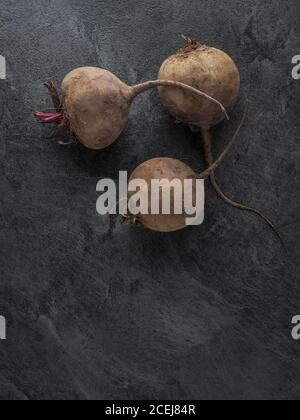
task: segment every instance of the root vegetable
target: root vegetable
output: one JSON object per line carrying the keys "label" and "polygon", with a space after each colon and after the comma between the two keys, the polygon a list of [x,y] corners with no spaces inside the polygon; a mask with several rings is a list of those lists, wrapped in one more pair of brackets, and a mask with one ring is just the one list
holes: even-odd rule
{"label": "root vegetable", "polygon": [[[157,158],[145,162],[138,167],[132,174],[130,178],[130,182],[137,179],[145,181],[147,185],[147,189],[146,194],[148,194],[149,206],[150,208],[151,196],[153,197],[152,180],[157,180],[160,182],[164,180],[170,181],[179,180],[183,186],[184,180],[193,178],[193,190],[192,188],[193,200],[195,197],[195,183],[196,177],[194,172],[189,166],[178,160],[167,158]],[[183,209],[181,214],[175,214],[174,210],[176,201],[180,200],[182,203],[182,195],[179,196],[174,189],[171,192],[171,201],[170,214],[162,214],[162,195],[157,201],[159,208],[158,214],[152,214],[149,207],[149,214],[139,214],[131,217],[131,222],[134,223],[138,222],[150,230],[161,232],[171,232],[180,230],[185,228],[187,216]],[[132,198],[133,194],[129,192],[129,200]]]}
{"label": "root vegetable", "polygon": [[212,102],[227,116],[226,110],[221,103],[208,95],[194,88],[175,81],[161,80],[147,82],[132,87],[128,86],[107,70],[91,67],[85,67],[74,70],[67,75],[63,81],[62,86],[63,100],[61,101],[52,81],[47,84],[56,112],[54,113],[35,113],[42,122],[55,122],[60,126],[68,127],[81,143],[89,149],[100,150],[109,146],[118,138],[127,125],[130,107],[136,96],[150,89],[162,86],[166,86],[189,92],[192,97],[200,97]]}
{"label": "root vegetable", "polygon": [[[179,51],[167,59],[162,65],[159,72],[158,79],[166,80],[172,80],[186,84],[198,89],[202,90],[222,103],[228,112],[232,111],[236,103],[239,94],[240,86],[240,76],[237,67],[232,59],[222,51],[209,47],[189,38],[184,37],[187,43],[187,47]],[[187,92],[176,89],[170,89],[166,87],[159,88],[162,101],[165,106],[169,111],[173,115],[180,121],[187,124],[208,130],[224,120],[224,115],[215,104],[202,97],[193,97]]]}
{"label": "root vegetable", "polygon": [[[236,103],[239,94],[240,86],[240,77],[238,69],[235,63],[227,54],[220,50],[203,45],[193,39],[183,36],[187,46],[165,60],[160,69],[158,79],[168,79],[180,82],[191,86],[196,89],[200,89],[222,103],[228,112],[232,111]],[[180,121],[189,125],[193,128],[200,129],[205,155],[207,165],[209,166],[213,163],[212,144],[212,128],[219,124],[224,120],[224,116],[216,106],[212,102],[208,102],[205,98],[193,97],[187,92],[163,87],[159,89],[162,101],[168,111]],[[259,211],[255,209],[236,202],[227,197],[222,191],[218,184],[213,170],[210,175],[210,181],[218,196],[226,203],[236,208],[254,213],[260,216],[275,232],[282,242],[282,240],[273,223],[264,215]]]}
{"label": "root vegetable", "polygon": [[[184,181],[189,179],[193,181],[193,186],[189,200],[194,203],[196,202],[197,185],[195,181],[198,179],[207,179],[211,174],[224,160],[237,139],[246,117],[246,112],[235,134],[223,152],[215,162],[210,167],[200,174],[196,174],[189,166],[179,160],[167,158],[156,158],[145,162],[135,169],[130,178],[129,182],[136,180],[141,180],[146,182],[147,186],[146,193],[148,193],[148,202],[151,203],[151,196],[153,201],[152,180],[156,180],[160,182],[164,180],[170,181],[179,180],[182,186]],[[162,196],[156,197],[157,202],[155,204],[159,211],[157,214],[151,214],[151,210],[148,214],[143,214],[131,215],[129,219],[131,223],[140,223],[150,230],[162,232],[171,232],[183,229],[187,226],[187,218],[189,217],[184,210],[179,215],[175,211],[175,206],[177,201],[182,199],[182,194],[176,195],[176,190],[171,190],[171,210],[170,214],[163,214],[162,209]],[[129,193],[129,201],[132,197],[134,193]]]}

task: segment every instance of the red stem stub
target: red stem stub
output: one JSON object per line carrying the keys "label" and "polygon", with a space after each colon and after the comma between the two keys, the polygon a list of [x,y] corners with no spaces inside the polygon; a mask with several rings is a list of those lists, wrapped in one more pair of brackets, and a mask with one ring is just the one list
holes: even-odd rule
{"label": "red stem stub", "polygon": [[35,116],[41,121],[44,123],[54,123],[61,124],[63,120],[64,116],[62,111],[58,113],[49,113],[39,112],[35,112]]}
{"label": "red stem stub", "polygon": [[59,112],[61,111],[63,107],[61,99],[57,89],[53,81],[49,79],[47,83],[45,83],[45,87],[47,88],[52,99],[53,104],[57,112]]}
{"label": "red stem stub", "polygon": [[35,112],[35,116],[41,121],[44,123],[55,123],[61,127],[64,123],[64,114],[62,100],[61,102],[60,96],[56,87],[54,83],[50,80],[44,84],[47,88],[51,97],[54,106],[55,112],[48,113],[44,112]]}
{"label": "red stem stub", "polygon": [[189,52],[195,50],[196,50],[204,45],[200,43],[200,42],[187,36],[183,34],[181,36],[185,42],[186,44],[185,48],[182,50],[180,51]]}

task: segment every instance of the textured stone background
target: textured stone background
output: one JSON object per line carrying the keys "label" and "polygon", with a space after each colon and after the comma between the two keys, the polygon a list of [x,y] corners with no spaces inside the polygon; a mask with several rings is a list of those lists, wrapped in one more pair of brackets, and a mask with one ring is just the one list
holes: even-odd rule
{"label": "textured stone background", "polygon": [[[291,79],[291,57],[300,53],[299,1],[257,0],[151,0],[104,1],[58,0],[0,0],[0,53],[7,58],[8,79],[0,82],[0,192],[0,312],[8,320],[8,340],[0,342],[0,394],[3,399],[266,399],[300,398],[300,343],[291,340],[291,317],[300,313],[299,288],[299,156],[299,83]],[[196,169],[203,167],[201,148],[188,128],[176,126],[161,106],[156,91],[140,97],[133,106],[128,129],[112,147],[100,153],[91,152],[78,145],[63,148],[55,143],[62,136],[54,128],[36,123],[31,111],[52,106],[42,84],[50,77],[58,83],[69,70],[82,65],[102,65],[130,83],[154,78],[163,59],[181,46],[180,33],[186,33],[230,53],[239,65],[243,82],[240,102],[231,121],[220,128],[216,135],[215,152],[222,149],[232,134],[241,115],[246,94],[252,99],[251,112],[239,143],[219,173],[222,185],[229,194],[263,210],[280,226],[288,247],[289,257],[285,256],[276,238],[259,218],[224,206],[207,185],[206,223],[201,226],[170,235],[161,235],[99,217],[95,212],[96,182],[103,177],[117,178],[119,170],[133,170],[138,163],[159,155],[182,158]]]}

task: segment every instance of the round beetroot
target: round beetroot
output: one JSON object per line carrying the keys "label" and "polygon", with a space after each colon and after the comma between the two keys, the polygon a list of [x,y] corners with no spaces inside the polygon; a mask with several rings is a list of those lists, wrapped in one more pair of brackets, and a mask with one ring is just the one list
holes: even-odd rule
{"label": "round beetroot", "polygon": [[223,105],[205,93],[176,81],[160,80],[146,82],[132,87],[128,86],[110,72],[101,68],[89,67],[84,67],[71,71],[62,82],[63,99],[61,100],[55,87],[51,80],[47,85],[53,100],[56,113],[45,113],[37,112],[36,116],[43,122],[55,122],[61,127],[67,127],[83,145],[90,149],[101,150],[112,144],[121,134],[127,124],[130,107],[136,96],[148,90],[161,86],[182,90],[189,92],[192,97],[200,97],[212,102],[216,106],[220,108],[226,117],[227,113]]}
{"label": "round beetroot", "polygon": [[[186,48],[180,50],[176,53],[165,60],[160,69],[158,79],[167,80],[172,80],[189,85],[206,93],[222,103],[225,108],[228,112],[232,111],[236,103],[239,94],[240,86],[240,77],[238,69],[235,63],[227,54],[220,50],[203,45],[196,41],[186,38],[188,44]],[[209,129],[215,126],[224,120],[225,115],[216,105],[205,98],[195,97],[182,90],[161,87],[159,90],[162,101],[165,106],[169,111],[173,115],[180,121],[184,123],[202,128]]]}
{"label": "round beetroot", "polygon": [[[220,101],[229,113],[232,111],[237,101],[240,89],[240,77],[238,69],[231,57],[221,50],[204,45],[193,39],[183,36],[187,46],[164,61],[159,72],[159,79],[168,79],[183,83],[200,90]],[[159,89],[162,101],[168,111],[178,120],[189,125],[194,130],[194,126],[200,131],[208,167],[213,163],[212,142],[212,129],[224,120],[224,115],[216,105],[205,98],[191,96],[188,92],[163,87]],[[214,170],[210,174],[211,184],[219,197],[227,204],[239,209],[254,213],[262,218],[275,232],[278,237],[282,240],[273,223],[257,209],[236,202],[225,195],[219,185]]]}
{"label": "round beetroot", "polygon": [[[195,178],[193,181],[194,185],[197,177],[192,169],[181,161],[174,159],[160,157],[146,161],[137,168],[135,170],[130,177],[130,181],[138,179],[144,180],[147,184],[147,191],[149,195],[149,207],[151,203],[152,185],[152,180],[163,180],[172,181],[175,179],[184,183],[185,179]],[[186,220],[188,216],[183,212],[180,214],[175,214],[174,209],[174,203],[178,200],[182,200],[182,196],[177,196],[173,189],[171,192],[171,210],[170,214],[162,214],[161,207],[162,209],[161,195],[159,199],[159,206],[160,210],[159,214],[151,214],[150,207],[149,210],[149,214],[139,214],[132,218],[132,220],[137,221],[150,230],[161,232],[171,232],[180,230],[186,228]],[[134,193],[129,193],[129,201],[133,194]]]}

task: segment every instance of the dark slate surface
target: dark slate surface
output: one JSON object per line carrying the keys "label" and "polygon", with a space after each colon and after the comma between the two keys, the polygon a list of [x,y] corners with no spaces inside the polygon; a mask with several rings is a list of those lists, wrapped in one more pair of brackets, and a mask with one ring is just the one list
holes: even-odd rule
{"label": "dark slate surface", "polygon": [[[291,79],[291,57],[299,53],[299,1],[257,0],[189,0],[66,1],[0,0],[0,53],[7,58],[8,79],[0,82],[0,113],[1,135],[0,149],[1,193],[0,229],[0,313],[8,318],[8,340],[0,342],[0,396],[6,399],[265,399],[300,398],[300,343],[291,340],[291,318],[300,312],[299,291],[299,161],[299,83]],[[205,225],[174,234],[162,235],[116,223],[112,225],[95,213],[96,181],[104,177],[117,178],[119,169],[132,171],[139,162],[160,155],[181,158],[199,170],[203,165],[201,150],[193,134],[185,127],[176,126],[161,106],[156,91],[140,97],[132,108],[128,129],[112,147],[97,154],[79,146],[60,147],[55,142],[63,136],[53,128],[36,124],[31,111],[51,107],[42,83],[50,77],[58,83],[69,70],[82,65],[98,65],[113,71],[126,82],[133,83],[154,78],[163,59],[181,46],[180,33],[186,33],[230,53],[239,65],[242,77],[242,96],[231,122],[220,127],[216,135],[215,152],[220,151],[232,134],[241,115],[246,94],[252,101],[252,108],[240,142],[218,174],[224,189],[233,196],[261,208],[279,225],[290,223],[282,229],[289,252],[288,259],[270,230],[256,217],[224,206],[208,187]]]}

